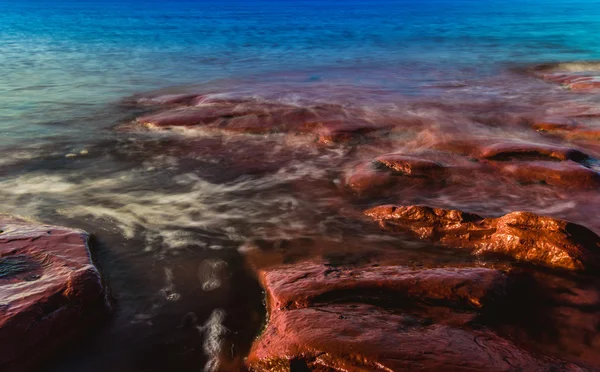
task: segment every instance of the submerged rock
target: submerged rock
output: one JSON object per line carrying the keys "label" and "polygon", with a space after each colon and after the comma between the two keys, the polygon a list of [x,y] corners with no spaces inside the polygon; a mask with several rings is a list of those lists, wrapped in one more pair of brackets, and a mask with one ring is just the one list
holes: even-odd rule
{"label": "submerged rock", "polygon": [[527,143],[508,142],[495,144],[484,148],[481,153],[481,157],[485,159],[498,161],[513,160],[539,160],[562,161],[566,160],[583,161],[589,158],[588,155],[576,149],[565,147]]}
{"label": "submerged rock", "polygon": [[579,124],[576,120],[564,117],[541,117],[533,120],[531,124],[532,128],[538,131],[545,131],[549,132],[556,131],[570,131],[575,130],[579,128]]}
{"label": "submerged rock", "polygon": [[524,212],[513,212],[498,218],[483,218],[477,215],[454,210],[439,209],[422,206],[404,206],[384,205],[367,210],[365,214],[378,222],[383,229],[392,232],[411,232],[421,239],[425,239],[448,247],[471,249],[475,255],[490,254],[504,256],[521,261],[572,270],[600,268],[600,238],[593,232],[582,226],[560,220]]}
{"label": "submerged rock", "polygon": [[22,371],[33,368],[63,345],[90,327],[107,312],[108,306],[105,290],[98,272],[92,262],[88,246],[89,235],[80,230],[33,223],[12,217],[0,215],[0,344],[2,348],[0,355],[0,368],[4,371]]}
{"label": "submerged rock", "polygon": [[446,168],[438,162],[413,156],[409,156],[402,154],[391,153],[379,156],[369,163],[362,164],[353,169],[346,178],[346,185],[353,191],[359,195],[368,195],[380,192],[395,186],[434,186],[444,182]]}
{"label": "submerged rock", "polygon": [[[252,99],[204,99],[187,106],[168,109],[136,118],[135,123],[151,129],[192,128],[200,128],[217,131],[250,134],[286,133],[295,134],[314,134],[318,142],[326,144],[352,141],[359,137],[375,131],[389,129],[390,125],[380,122],[375,122],[365,119],[363,114],[357,109],[348,109],[340,105],[313,105],[304,107],[280,103],[269,102]],[[171,100],[160,99],[159,102],[171,103]],[[186,102],[187,96],[182,96],[181,102]],[[176,95],[175,101],[180,102]]]}
{"label": "submerged rock", "polygon": [[553,83],[561,84],[567,88],[574,91],[589,92],[595,92],[600,91],[600,65],[596,62],[574,62],[570,63],[562,63],[548,64],[537,66],[533,69],[534,74],[546,81]]}
{"label": "submerged rock", "polygon": [[505,163],[499,165],[500,171],[525,184],[538,183],[543,183],[548,185],[572,188],[572,187],[585,188],[595,188],[600,187],[600,174],[595,171],[580,164],[571,161],[561,162],[533,161],[520,161],[518,162]]}

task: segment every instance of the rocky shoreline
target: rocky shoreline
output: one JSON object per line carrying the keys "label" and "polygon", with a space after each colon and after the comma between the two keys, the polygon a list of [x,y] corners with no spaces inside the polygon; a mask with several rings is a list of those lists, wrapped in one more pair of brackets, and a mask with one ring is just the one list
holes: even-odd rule
{"label": "rocky shoreline", "polygon": [[[560,64],[532,67],[525,78],[548,83],[548,89],[589,99],[529,112],[484,104],[461,108],[433,107],[439,121],[421,116],[419,103],[402,112],[323,102],[304,104],[271,101],[250,96],[200,92],[139,96],[125,103],[139,112],[133,120],[119,124],[114,130],[124,134],[173,134],[168,153],[180,159],[194,159],[206,153],[231,169],[254,175],[270,174],[295,161],[308,161],[331,151],[343,153],[329,169],[322,163],[326,177],[291,180],[288,188],[307,197],[325,200],[330,214],[342,216],[352,225],[363,226],[380,239],[400,237],[405,244],[397,249],[379,246],[377,239],[364,238],[354,243],[340,243],[327,236],[314,239],[277,238],[248,241],[240,249],[247,268],[265,290],[267,322],[243,360],[220,353],[207,364],[207,370],[294,371],[474,371],[478,370],[587,371],[600,370],[600,238],[596,233],[600,223],[595,215],[581,213],[581,219],[595,219],[584,224],[528,211],[526,205],[520,209],[483,211],[478,198],[526,201],[538,197],[575,198],[591,212],[600,208],[600,138],[599,133],[600,107],[592,104],[600,92],[600,67],[596,64]],[[31,370],[62,346],[85,333],[87,327],[106,316],[110,307],[104,285],[90,257],[87,232],[2,216],[0,222],[0,340],[11,349],[0,353],[2,370]],[[449,256],[435,260],[436,250],[446,252]],[[468,110],[459,116],[455,110]]]}

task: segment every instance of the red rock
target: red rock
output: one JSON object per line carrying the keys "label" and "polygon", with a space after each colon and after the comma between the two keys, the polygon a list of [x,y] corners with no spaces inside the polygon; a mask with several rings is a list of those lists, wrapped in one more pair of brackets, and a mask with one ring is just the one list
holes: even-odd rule
{"label": "red rock", "polygon": [[395,266],[371,267],[340,267],[309,262],[296,263],[259,270],[259,278],[267,293],[269,320],[266,328],[253,345],[246,362],[251,371],[303,370],[324,371],[424,371],[452,370],[457,371],[491,370],[500,371],[519,369],[531,371],[560,370],[582,370],[578,366],[547,357],[540,358],[521,349],[511,342],[482,327],[474,329],[468,325],[491,303],[503,300],[507,275],[497,270],[479,268],[414,270]]}
{"label": "red rock", "polygon": [[530,161],[528,162],[514,162],[501,165],[500,170],[504,173],[509,175],[518,181],[524,183],[543,183],[554,186],[586,188],[596,188],[600,186],[600,175],[593,170],[572,161],[560,162]]}
{"label": "red rock", "polygon": [[355,292],[364,299],[371,293],[386,291],[386,294],[398,300],[402,298],[411,298],[416,301],[435,302],[444,301],[469,308],[479,308],[495,297],[500,297],[504,293],[506,277],[503,273],[497,270],[478,268],[455,269],[449,268],[414,270],[400,266],[386,266],[351,268],[337,267],[311,262],[300,263],[259,270],[259,280],[267,292],[267,297],[272,310],[287,310],[312,306],[321,301],[323,296],[330,292]]}
{"label": "red rock", "polygon": [[375,160],[376,163],[386,168],[405,175],[416,176],[429,176],[433,174],[438,174],[443,171],[444,167],[440,164],[434,161],[401,154],[388,154],[377,157]]}
{"label": "red rock", "polygon": [[382,228],[391,232],[411,232],[421,239],[425,239],[449,247],[471,249],[475,255],[495,255],[506,256],[516,260],[571,270],[591,269],[600,267],[600,237],[584,227],[560,220],[524,212],[513,212],[498,218],[485,218],[455,210],[448,210],[419,206],[401,206],[385,205],[366,210],[365,214],[379,223]]}
{"label": "red rock", "polygon": [[368,195],[384,191],[396,186],[434,186],[445,180],[445,167],[434,161],[401,154],[387,154],[376,157],[374,161],[360,165],[353,170],[346,179],[346,185],[356,193],[360,195]]}
{"label": "red rock", "polygon": [[310,134],[316,135],[318,142],[327,144],[352,141],[372,132],[388,128],[392,126],[384,123],[373,123],[362,118],[362,113],[357,110],[350,110],[338,105],[322,105],[303,107],[284,104],[264,102],[248,99],[221,100],[212,98],[203,100],[194,106],[163,111],[143,116],[136,119],[137,123],[153,129],[166,129],[174,127],[202,127],[208,129],[221,131],[254,134],[279,133]]}
{"label": "red rock", "polygon": [[525,142],[521,143],[515,142],[497,143],[483,148],[481,152],[481,157],[490,160],[565,160],[583,161],[589,158],[586,154],[578,150],[572,148],[538,144]]}
{"label": "red rock", "polygon": [[320,122],[314,131],[318,134],[318,141],[325,144],[338,143],[345,143],[350,142],[359,137],[365,135],[378,131],[388,129],[390,126],[374,124],[367,121],[354,118],[355,119],[348,119],[342,120],[332,120]]}
{"label": "red rock", "polygon": [[468,331],[439,324],[429,324],[425,321],[411,316],[393,313],[377,307],[361,304],[341,304],[271,313],[267,328],[253,346],[246,362],[252,371],[287,371],[291,369],[319,371],[506,371],[516,370],[537,371],[559,370],[566,371],[584,371],[581,367],[547,358],[538,358],[519,348],[511,342],[485,330]]}
{"label": "red rock", "polygon": [[249,115],[254,112],[247,110],[237,109],[236,106],[230,107],[224,107],[220,105],[207,105],[195,108],[175,109],[161,112],[154,114],[141,117],[136,120],[139,123],[149,127],[199,126],[213,123],[225,117],[234,117],[238,116]]}
{"label": "red rock", "polygon": [[597,330],[600,325],[600,280],[595,276],[561,275],[552,272],[527,270],[529,271],[511,276],[508,286],[511,298],[495,315],[486,318],[489,323],[502,334],[510,334],[512,339],[525,347],[529,347],[577,363],[594,366],[596,371],[600,366],[600,335]]}
{"label": "red rock", "polygon": [[373,164],[369,163],[367,164],[363,164],[352,170],[352,172],[345,180],[346,185],[354,192],[359,195],[364,196],[376,193],[386,189],[394,184],[394,176],[389,172],[384,172],[375,168]]}
{"label": "red rock", "polygon": [[4,371],[22,371],[34,367],[64,344],[83,332],[104,314],[108,308],[105,291],[99,274],[92,262],[88,248],[88,234],[80,230],[31,223],[11,217],[0,216],[0,344],[2,348],[0,355],[0,368]]}

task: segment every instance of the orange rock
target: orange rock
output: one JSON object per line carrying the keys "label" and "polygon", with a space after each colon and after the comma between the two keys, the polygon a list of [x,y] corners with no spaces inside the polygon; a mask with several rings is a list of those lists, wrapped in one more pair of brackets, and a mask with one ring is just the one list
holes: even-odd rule
{"label": "orange rock", "polygon": [[99,273],[92,263],[88,246],[88,234],[80,230],[46,225],[35,224],[11,217],[0,216],[0,344],[2,348],[0,355],[0,368],[4,371],[21,371],[34,367],[57,350],[62,345],[87,329],[106,312],[108,305],[105,292]]}
{"label": "orange rock", "polygon": [[449,247],[471,249],[475,255],[497,255],[509,257],[516,260],[571,270],[582,270],[600,267],[600,237],[584,227],[564,221],[525,212],[513,212],[498,218],[485,218],[455,210],[448,210],[419,206],[402,206],[385,205],[366,210],[365,214],[379,223],[382,228],[391,232],[411,232],[421,239],[426,239]]}

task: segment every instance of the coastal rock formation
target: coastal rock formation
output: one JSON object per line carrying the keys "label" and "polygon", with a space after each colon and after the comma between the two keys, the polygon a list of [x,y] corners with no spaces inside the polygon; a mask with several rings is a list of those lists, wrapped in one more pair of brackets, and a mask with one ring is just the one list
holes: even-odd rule
{"label": "coastal rock formation", "polygon": [[258,277],[267,293],[269,319],[266,329],[255,342],[247,359],[247,366],[254,371],[347,371],[386,371],[409,370],[430,371],[443,370],[466,371],[482,370],[503,371],[518,369],[533,371],[563,370],[582,371],[579,367],[547,357],[541,358],[522,350],[510,341],[481,326],[473,326],[490,305],[502,302],[506,294],[507,274],[497,270],[480,268],[415,270],[404,267],[340,267],[326,263],[302,262],[294,264],[278,266],[259,270]]}
{"label": "coastal rock formation", "polygon": [[600,237],[585,227],[560,220],[541,216],[526,212],[513,212],[498,218],[483,218],[477,215],[454,210],[449,210],[418,206],[405,206],[383,205],[368,210],[364,213],[377,222],[384,229],[391,232],[411,232],[421,239],[425,239],[449,247],[471,249],[475,255],[491,255],[505,256],[516,260],[571,270],[582,270],[600,267]]}
{"label": "coastal rock formation", "polygon": [[0,344],[2,348],[0,355],[0,368],[4,371],[23,371],[36,366],[44,358],[49,356],[60,347],[91,326],[106,313],[108,306],[106,295],[99,273],[92,263],[88,246],[88,234],[80,230],[37,224],[8,216],[0,216]]}
{"label": "coastal rock formation", "polygon": [[[302,134],[314,134],[321,143],[349,142],[359,136],[391,127],[383,122],[366,120],[357,109],[351,109],[338,105],[315,105],[304,107],[278,103],[267,102],[251,99],[214,99],[199,98],[195,100],[186,95],[172,97],[148,99],[152,102],[164,103],[167,109],[139,117],[134,122],[151,129],[165,129],[181,127],[190,128],[200,128],[227,132],[253,134],[285,133]],[[188,103],[188,105],[172,108],[172,102],[179,103]]]}

